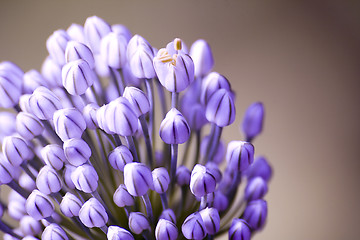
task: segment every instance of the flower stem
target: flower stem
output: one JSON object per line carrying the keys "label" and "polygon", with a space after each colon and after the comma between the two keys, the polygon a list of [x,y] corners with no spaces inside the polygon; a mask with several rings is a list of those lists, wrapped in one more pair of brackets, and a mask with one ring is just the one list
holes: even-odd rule
{"label": "flower stem", "polygon": [[154,218],[152,208],[151,202],[149,198],[149,196],[146,192],[146,194],[142,196],[141,197],[144,203],[146,209],[146,213],[149,219],[151,224],[154,224]]}
{"label": "flower stem", "polygon": [[218,147],[218,146],[220,139],[222,131],[222,127],[217,126],[215,127],[214,136],[212,142],[212,143],[209,142],[208,144],[210,145],[211,144],[211,146],[209,154],[208,161],[209,162],[213,161],[213,158]]}
{"label": "flower stem", "polygon": [[12,180],[12,181],[7,184],[7,185],[18,193],[26,199],[27,199],[30,194],[30,193],[21,187],[16,181]]}
{"label": "flower stem", "polygon": [[171,144],[171,158],[170,175],[170,180],[171,184],[170,185],[170,190],[172,190],[168,192],[171,192],[173,190],[176,180],[176,172],[177,164],[178,148],[178,144]]}
{"label": "flower stem", "polygon": [[172,95],[172,108],[176,108],[177,110],[178,106],[179,93],[175,92],[172,92],[171,97]]}
{"label": "flower stem", "polygon": [[128,145],[129,149],[131,152],[134,158],[135,163],[136,162],[139,162],[138,154],[137,153],[133,138],[132,136],[127,136],[125,137]]}
{"label": "flower stem", "polygon": [[151,140],[149,134],[148,127],[146,122],[145,115],[141,115],[139,118],[142,127],[143,135],[144,133],[145,144],[146,142],[147,155],[150,167],[154,166],[153,165],[153,160],[152,147]]}
{"label": "flower stem", "polygon": [[155,138],[154,129],[155,124],[154,120],[155,116],[154,101],[153,88],[152,84],[152,80],[150,79],[145,79],[146,88],[148,97],[150,104],[149,122],[150,128],[150,133],[153,144],[155,144],[154,142]]}
{"label": "flower stem", "polygon": [[18,239],[22,239],[22,237],[21,237],[14,232],[13,231],[11,227],[9,226],[4,222],[0,219],[0,231],[1,231],[10,235]]}

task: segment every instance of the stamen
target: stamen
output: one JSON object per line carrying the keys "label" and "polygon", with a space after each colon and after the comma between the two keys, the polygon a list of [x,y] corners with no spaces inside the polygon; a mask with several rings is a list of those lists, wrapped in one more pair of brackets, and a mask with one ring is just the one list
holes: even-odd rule
{"label": "stamen", "polygon": [[175,38],[174,41],[174,49],[177,51],[182,49],[182,42],[180,38]]}

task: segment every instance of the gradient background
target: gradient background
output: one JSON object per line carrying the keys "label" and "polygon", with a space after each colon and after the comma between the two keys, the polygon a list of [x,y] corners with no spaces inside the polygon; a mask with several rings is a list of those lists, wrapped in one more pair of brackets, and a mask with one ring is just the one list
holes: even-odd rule
{"label": "gradient background", "polygon": [[140,1],[11,1],[0,0],[0,60],[12,60],[26,71],[32,68],[39,69],[47,54],[45,44],[47,37],[57,28],[66,28],[73,22],[83,24],[87,16],[98,15],[112,24],[122,23],[128,26],[132,32],[144,36],[154,47],[162,47],[175,37],[180,37],[189,45],[198,38],[205,38],[212,47],[216,63],[214,69],[227,77],[237,93],[237,118],[235,123],[224,132],[227,141],[243,137],[237,130],[247,105],[258,100],[264,101],[267,113],[264,134],[254,141],[257,154],[266,154],[276,171],[267,198],[269,205],[269,215],[267,227],[253,239],[335,239],[358,239],[360,235],[359,220],[359,171],[360,97],[359,93],[360,61],[360,1],[289,1],[238,1],[232,0]]}

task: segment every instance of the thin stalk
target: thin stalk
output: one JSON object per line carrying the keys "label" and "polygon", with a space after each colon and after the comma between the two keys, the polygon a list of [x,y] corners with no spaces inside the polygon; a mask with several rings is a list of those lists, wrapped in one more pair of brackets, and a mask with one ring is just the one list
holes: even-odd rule
{"label": "thin stalk", "polygon": [[[220,139],[222,131],[222,127],[216,126],[215,129],[213,140],[211,144],[210,152],[209,153],[209,158],[206,160],[209,162],[213,161],[213,158],[218,147],[218,146]],[[209,142],[208,144],[210,144]]]}
{"label": "thin stalk", "polygon": [[154,219],[152,207],[151,202],[149,198],[149,196],[146,192],[146,194],[142,196],[141,197],[144,203],[146,211],[146,213],[150,221],[151,225],[155,224],[154,223]]}
{"label": "thin stalk", "polygon": [[150,134],[152,141],[152,142],[155,146],[155,136],[154,127],[155,123],[154,120],[155,116],[154,101],[153,88],[152,83],[152,79],[145,79],[146,89],[148,97],[150,104],[149,122],[150,128]]}
{"label": "thin stalk", "polygon": [[163,209],[164,210],[168,208],[168,202],[167,198],[166,193],[161,193],[160,196]]}
{"label": "thin stalk", "polygon": [[26,199],[27,199],[30,194],[27,190],[23,189],[16,181],[12,180],[12,181],[7,184],[7,185],[18,193]]}
{"label": "thin stalk", "polygon": [[178,154],[178,144],[171,144],[171,158],[170,175],[170,189],[172,189],[168,192],[171,192],[174,188],[176,177],[177,160]]}
{"label": "thin stalk", "polygon": [[216,126],[215,124],[212,124],[210,133],[208,142],[207,143],[205,154],[203,158],[201,160],[200,164],[205,164],[207,161],[209,157],[210,152],[212,143],[214,138]]}
{"label": "thin stalk", "polygon": [[36,178],[33,173],[32,173],[28,167],[27,163],[25,162],[24,162],[20,165],[21,167],[28,176],[33,180],[35,181],[33,182],[36,182]]}
{"label": "thin stalk", "polygon": [[154,166],[153,165],[153,160],[152,147],[151,140],[149,134],[147,123],[145,117],[145,115],[141,115],[139,118],[141,125],[144,136],[145,142],[146,143],[147,155],[150,167]]}
{"label": "thin stalk", "polygon": [[127,136],[125,137],[128,145],[129,149],[131,152],[134,158],[135,163],[136,162],[139,162],[138,154],[137,153],[133,138],[132,136]]}
{"label": "thin stalk", "polygon": [[0,231],[1,231],[10,235],[16,238],[21,239],[23,238],[21,237],[14,232],[13,232],[12,228],[0,219]]}
{"label": "thin stalk", "polygon": [[120,77],[120,76],[119,72],[114,70],[113,68],[109,67],[109,69],[112,81],[113,81],[118,91],[120,97],[121,96],[123,95],[124,87],[124,86],[119,79]]}
{"label": "thin stalk", "polygon": [[179,93],[175,92],[172,92],[171,97],[172,95],[172,108],[176,108],[177,109],[178,107]]}
{"label": "thin stalk", "polygon": [[163,117],[164,118],[167,112],[167,105],[165,96],[163,87],[157,78],[156,80],[155,78],[155,82],[157,86],[158,95],[161,105],[161,106]]}

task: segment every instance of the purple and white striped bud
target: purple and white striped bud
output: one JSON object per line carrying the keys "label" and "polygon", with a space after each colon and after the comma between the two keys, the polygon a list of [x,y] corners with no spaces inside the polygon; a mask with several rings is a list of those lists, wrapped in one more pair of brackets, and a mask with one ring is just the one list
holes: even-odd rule
{"label": "purple and white striped bud", "polygon": [[193,213],[187,217],[182,225],[182,232],[185,238],[190,239],[194,239],[198,240],[202,239],[206,236],[205,225],[202,219],[200,214],[198,212],[194,212],[196,213]]}
{"label": "purple and white striped bud", "polygon": [[177,184],[181,186],[188,185],[190,184],[190,179],[191,173],[190,171],[186,166],[182,165],[176,169],[176,178]]}
{"label": "purple and white striped bud", "polygon": [[17,221],[20,221],[27,213],[25,207],[25,202],[26,200],[24,198],[24,202],[16,201],[9,201],[8,206],[7,212],[9,216],[13,219]]}
{"label": "purple and white striped bud", "polygon": [[226,159],[228,163],[228,167],[231,169],[236,170],[241,172],[244,171],[253,163],[254,159],[254,147],[251,143],[247,142],[239,141],[231,141],[228,145],[227,149],[226,158]]}
{"label": "purple and white striped bud", "polygon": [[[219,164],[224,160],[225,150],[225,145],[223,141],[221,139],[215,147],[216,149],[213,157],[212,158],[212,162]],[[200,151],[203,156],[207,155],[206,154],[207,147],[210,137],[211,136],[205,136],[202,140],[201,142]]]}
{"label": "purple and white striped bud", "polygon": [[108,123],[107,125],[108,120],[106,116],[108,105],[104,105],[97,109],[96,113],[96,117],[97,123],[99,128],[103,130],[107,133],[110,134],[114,134],[114,132],[109,130]]}
{"label": "purple and white striped bud", "polygon": [[21,82],[24,74],[23,70],[17,65],[12,62],[8,61],[4,61],[0,63],[0,72],[4,72],[11,73],[11,75],[15,75],[17,80],[17,81],[13,82],[15,83],[18,85],[16,86],[21,86]]}
{"label": "purple and white striped bud", "polygon": [[129,64],[131,70],[134,76],[138,78],[145,78],[150,79],[156,76],[153,64],[154,53],[153,49],[147,40],[142,37],[138,35],[134,35],[130,40],[128,44],[127,51],[127,57]]}
{"label": "purple and white striped bud", "polygon": [[129,225],[130,229],[133,233],[138,234],[142,233],[145,230],[150,230],[150,224],[147,218],[143,213],[139,212],[131,212],[129,216]]}
{"label": "purple and white striped bud", "polygon": [[65,52],[66,46],[70,38],[65,30],[61,29],[54,31],[52,35],[47,39],[46,44],[47,49],[52,59],[60,66],[64,65],[65,63]]}
{"label": "purple and white striped bud", "polygon": [[36,187],[36,183],[35,182],[29,175],[24,172],[20,175],[20,176],[18,180],[19,185],[23,188],[29,191],[29,192],[33,191]]}
{"label": "purple and white striped bud", "polygon": [[16,129],[20,136],[27,140],[31,140],[35,137],[42,134],[44,129],[44,127],[41,121],[35,116],[31,114],[25,112],[21,112],[17,114],[16,121]]}
{"label": "purple and white striped bud", "polygon": [[217,209],[215,208],[205,208],[199,212],[204,223],[205,228],[207,233],[213,235],[219,231],[220,227],[220,216]]}
{"label": "purple and white striped bud", "polygon": [[235,219],[237,218],[233,219],[232,223],[228,232],[228,239],[231,240],[250,240],[251,238],[251,231],[246,221],[242,219]]}
{"label": "purple and white striped bud", "polygon": [[33,190],[29,197],[27,198],[25,208],[26,206],[26,212],[36,220],[40,220],[51,216],[54,211],[54,205],[50,199],[49,197],[37,190]]}
{"label": "purple and white striped bud", "polygon": [[90,66],[86,61],[82,59],[78,59],[70,62],[65,65],[62,69],[62,83],[65,89],[72,95],[80,95],[84,94],[89,87],[92,86],[96,78],[93,71]]}
{"label": "purple and white striped bud", "polygon": [[68,237],[66,233],[59,225],[55,223],[52,223],[46,227],[43,232],[41,236],[41,239],[52,240],[68,240]]}
{"label": "purple and white striped bud", "polygon": [[34,91],[29,100],[29,107],[30,107],[33,114],[37,117],[42,120],[48,120],[52,119],[54,112],[62,108],[61,103],[58,97],[52,92],[48,89],[42,86],[40,86]]}
{"label": "purple and white striped bud", "polygon": [[5,184],[6,184],[10,183],[13,179],[14,177],[15,167],[7,161],[1,156],[0,157],[0,185]]}
{"label": "purple and white striped bud", "polygon": [[14,134],[16,131],[16,125],[14,124],[16,121],[16,116],[15,114],[11,112],[1,111],[0,114],[0,123],[1,121],[0,128],[0,139],[1,143],[3,139],[6,135],[7,136]]}
{"label": "purple and white striped bud", "polygon": [[25,93],[33,93],[33,92],[37,87],[41,86],[48,87],[48,85],[46,81],[42,75],[36,70],[33,69],[25,73],[23,79],[24,79],[23,88]]}
{"label": "purple and white striped bud", "polygon": [[56,170],[61,170],[65,162],[66,164],[67,162],[67,160],[65,156],[64,151],[62,147],[56,144],[48,144],[48,145],[41,149],[41,154],[42,158],[46,164],[50,166]]}
{"label": "purple and white striped bud", "polygon": [[[31,113],[32,115],[32,111],[30,105],[30,100],[31,94],[24,94],[20,97],[19,102],[19,106],[22,111],[27,113]],[[10,123],[12,123],[16,122],[14,121],[12,122]],[[9,133],[8,135],[10,135]]]}
{"label": "purple and white striped bud", "polygon": [[213,207],[214,207],[220,212],[226,210],[228,208],[229,202],[228,198],[219,190],[215,191],[214,194]]}
{"label": "purple and white striped bud", "polygon": [[129,42],[132,36],[131,32],[130,31],[125,25],[119,24],[115,24],[111,26],[113,32],[124,37],[125,38],[127,42]]}
{"label": "purple and white striped bud", "polygon": [[77,167],[71,174],[71,179],[77,189],[86,193],[90,193],[94,192],[97,188],[98,186],[98,182],[99,178],[97,173],[93,166],[92,166],[88,164],[84,164],[82,165]]}
{"label": "purple and white striped bud", "polygon": [[122,145],[117,147],[109,154],[108,159],[110,163],[113,168],[119,170],[123,172],[124,170],[124,166],[128,163],[129,163],[133,161],[133,157],[130,151],[126,146]]}
{"label": "purple and white striped bud", "polygon": [[34,219],[33,217],[26,215],[28,216],[24,216],[20,221],[20,228],[22,232],[26,237],[28,235],[33,236],[37,235],[42,231],[42,227],[39,221]]}
{"label": "purple and white striped bud", "polygon": [[154,188],[155,191],[160,194],[166,192],[170,183],[170,177],[168,172],[165,167],[161,167],[157,168],[152,171],[152,175]]}
{"label": "purple and white striped bud", "polygon": [[130,232],[123,228],[116,226],[109,226],[107,234],[107,240],[134,240],[134,238]]}
{"label": "purple and white striped bud", "polygon": [[94,54],[96,54],[100,53],[100,47],[101,39],[111,32],[111,26],[105,21],[101,18],[96,16],[92,16],[87,18],[85,23],[84,26],[84,33],[86,42],[87,42]]}
{"label": "purple and white striped bud", "polygon": [[54,128],[55,126],[55,131],[57,134],[61,139],[61,140],[65,141],[72,138],[81,138],[82,135],[86,128],[86,123],[84,118],[81,112],[78,110],[74,108],[64,108],[66,109],[61,109],[56,111],[53,116]]}
{"label": "purple and white striped bud", "polygon": [[67,192],[63,198],[60,204],[60,209],[63,214],[67,217],[71,217],[78,216],[82,205],[82,202],[73,194],[69,192]]}
{"label": "purple and white striped bud", "polygon": [[219,183],[220,182],[222,178],[222,174],[217,164],[213,162],[209,162],[205,165],[207,169],[215,178],[217,183]]}
{"label": "purple and white striped bud", "polygon": [[214,176],[212,174],[206,167],[199,164],[197,164],[192,171],[191,175],[190,184],[190,189],[193,194],[197,197],[202,197],[207,194],[215,191],[216,184],[216,180]]}
{"label": "purple and white striped bud", "polygon": [[14,136],[8,136],[3,139],[2,151],[4,155],[6,160],[12,165],[16,167],[20,166],[23,162],[31,159],[34,155],[33,153],[25,141],[25,140],[19,137],[12,135]]}
{"label": "purple and white striped bud", "polygon": [[61,87],[62,85],[62,80],[61,75],[62,67],[57,64],[49,55],[44,61],[42,65],[41,72],[42,75],[46,81],[47,85],[48,86],[52,88],[57,87]]}
{"label": "purple and white striped bud", "polygon": [[147,193],[148,189],[153,189],[153,180],[151,170],[146,165],[142,163],[133,162],[125,165],[124,170],[124,183],[129,193],[134,196],[142,196]]}
{"label": "purple and white striped bud", "polygon": [[249,225],[252,230],[257,230],[261,229],[264,225],[267,217],[267,203],[265,200],[259,199],[249,202],[243,214],[243,218]]}
{"label": "purple and white striped bud", "polygon": [[190,55],[192,58],[194,62],[195,68],[195,76],[200,77],[200,78],[207,74],[209,72],[210,72],[214,65],[214,61],[213,56],[211,49],[209,45],[206,41],[202,39],[197,39],[192,45],[190,51]]}
{"label": "purple and white striped bud", "polygon": [[118,188],[116,190],[113,196],[113,200],[116,205],[120,207],[131,206],[133,206],[135,202],[134,203],[134,198],[127,190],[125,185],[124,184],[120,184]]}
{"label": "purple and white striped bud", "polygon": [[264,180],[268,182],[271,178],[272,174],[272,169],[265,157],[261,156],[260,156],[255,159],[253,164],[249,167],[245,173],[248,179],[253,179],[251,178],[260,177],[264,179]]}
{"label": "purple and white striped bud", "polygon": [[39,172],[39,173],[36,179],[36,185],[39,190],[43,193],[48,195],[52,193],[55,193],[60,191],[62,187],[62,182],[56,171],[54,169],[47,165],[45,165]]}
{"label": "purple and white striped bud", "polygon": [[75,189],[75,186],[71,178],[72,173],[76,170],[76,167],[73,166],[69,164],[65,164],[64,170],[63,171],[63,175],[64,183],[67,187],[71,189]]}
{"label": "purple and white striped bud", "polygon": [[95,65],[95,62],[93,54],[89,47],[82,43],[77,41],[69,41],[67,44],[65,54],[66,63],[67,63],[81,59],[86,61],[91,69],[94,69]]}
{"label": "purple and white striped bud", "polygon": [[175,224],[176,224],[176,216],[174,212],[170,207],[169,209],[167,209],[163,210],[163,211],[160,216],[159,219],[164,219],[169,221]]}
{"label": "purple and white striped bud", "polygon": [[263,127],[264,113],[264,107],[262,103],[260,102],[255,102],[248,107],[245,113],[244,118],[242,124],[242,129],[245,134],[246,138],[250,141],[259,134],[261,133]]}
{"label": "purple and white striped bud", "polygon": [[181,144],[187,141],[190,135],[190,129],[187,123],[185,118],[183,116],[176,108],[172,108],[166,115],[164,119],[161,123],[159,133],[161,138],[165,143],[170,144]]}
{"label": "purple and white striped bud", "polygon": [[164,219],[160,219],[157,224],[155,230],[155,236],[157,240],[176,240],[178,236],[178,231],[176,225],[170,221]]}
{"label": "purple and white striped bud", "polygon": [[128,100],[132,107],[132,108],[138,118],[139,117],[149,112],[150,108],[150,103],[148,99],[148,98],[144,92],[138,88],[134,87],[126,87],[124,91],[123,96],[124,97]]}
{"label": "purple and white striped bud", "polygon": [[81,43],[85,44],[85,42],[84,29],[82,25],[76,24],[74,23],[70,25],[66,31],[71,40],[77,41]]}
{"label": "purple and white striped bud", "polygon": [[205,109],[202,105],[198,103],[193,103],[195,104],[187,105],[182,107],[182,110],[188,121],[189,125],[191,128],[191,129],[196,131],[201,129],[204,125],[208,123],[208,121],[205,116]]}
{"label": "purple and white striped bud", "polygon": [[4,70],[0,70],[0,99],[1,97],[0,106],[2,108],[10,108],[15,106],[19,101],[19,99],[21,95],[23,80],[18,77],[11,69],[2,69]]}
{"label": "purple and white striped bud", "polygon": [[245,199],[246,201],[250,201],[259,199],[263,198],[266,193],[267,193],[268,189],[267,183],[263,178],[259,177],[256,177],[249,180],[245,189]]}
{"label": "purple and white striped bud", "polygon": [[83,110],[83,116],[86,123],[87,128],[92,129],[96,129],[98,125],[96,114],[98,108],[99,110],[99,106],[98,105],[94,103],[89,103],[91,104],[86,105]]}
{"label": "purple and white striped bud", "polygon": [[219,89],[212,95],[206,107],[206,117],[208,121],[216,124],[217,126],[222,127],[228,126],[234,122],[236,113],[235,106],[233,99],[229,92],[225,89]]}
{"label": "purple and white striped bud", "polygon": [[114,32],[111,32],[101,39],[101,43],[100,50],[100,54],[104,62],[110,67],[116,69],[120,69],[124,67],[127,61],[126,55],[127,51],[127,41],[125,37]]}
{"label": "purple and white striped bud", "polygon": [[63,145],[64,153],[68,162],[74,166],[79,166],[87,162],[89,159],[91,155],[91,150],[88,144],[83,140],[79,138],[71,138],[73,139],[66,140]]}
{"label": "purple and white striped bud", "polygon": [[108,220],[108,216],[104,207],[96,198],[93,197],[86,201],[81,208],[79,213],[79,217],[81,221],[85,226],[90,228],[97,227],[101,227],[105,226]]}
{"label": "purple and white striped bud", "polygon": [[205,77],[202,83],[201,90],[201,95],[200,97],[202,104],[207,105],[207,104],[211,97],[217,90],[221,89],[225,89],[229,91],[231,90],[231,87],[229,81],[222,75],[216,72],[212,72]]}

